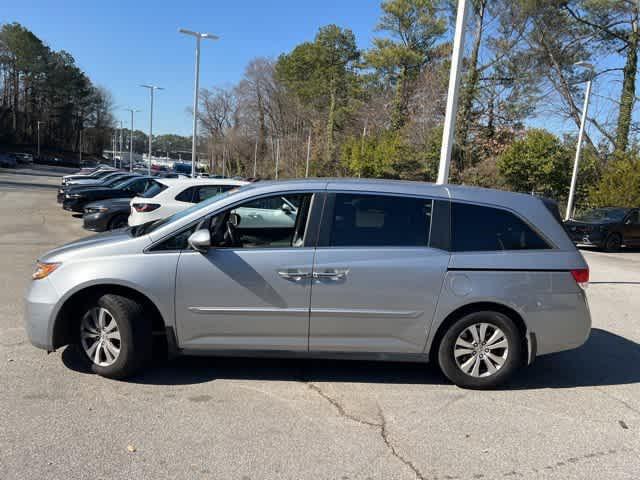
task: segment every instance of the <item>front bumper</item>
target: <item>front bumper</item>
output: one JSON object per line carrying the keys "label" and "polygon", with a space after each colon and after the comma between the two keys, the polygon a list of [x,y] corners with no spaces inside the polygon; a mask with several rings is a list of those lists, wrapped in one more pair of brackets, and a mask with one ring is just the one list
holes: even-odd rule
{"label": "front bumper", "polygon": [[111,212],[99,212],[97,213],[85,213],[83,216],[83,228],[90,231],[98,232],[102,232],[108,230],[108,225],[111,218]]}
{"label": "front bumper", "polygon": [[26,294],[24,316],[26,331],[30,342],[36,347],[49,351],[53,351],[53,325],[56,308],[59,300],[59,296],[49,279],[45,279],[32,281]]}
{"label": "front bumper", "polygon": [[88,200],[83,198],[78,199],[74,198],[65,198],[62,204],[64,210],[76,212],[81,213],[84,211],[84,207]]}
{"label": "front bumper", "polygon": [[595,231],[588,233],[573,232],[569,231],[570,238],[574,244],[578,245],[582,245],[599,247],[603,245],[605,241],[606,237],[606,233],[599,231]]}

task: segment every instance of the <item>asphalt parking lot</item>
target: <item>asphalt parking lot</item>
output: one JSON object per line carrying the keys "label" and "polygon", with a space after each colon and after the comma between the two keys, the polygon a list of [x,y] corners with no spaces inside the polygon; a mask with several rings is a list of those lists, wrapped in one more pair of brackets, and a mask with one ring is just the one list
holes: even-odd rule
{"label": "asphalt parking lot", "polygon": [[29,345],[24,331],[22,298],[37,256],[56,246],[87,234],[80,223],[54,201],[60,173],[35,171],[0,171],[0,473],[0,479],[161,478],[210,479],[488,479],[503,478],[568,479],[638,479],[640,468],[640,251],[615,253],[584,252],[592,272],[588,295],[594,323],[590,340],[578,350],[542,357],[504,389],[486,392],[462,390],[449,384],[434,366],[364,362],[183,358],[166,363],[127,383],[104,379],[81,370],[74,352],[66,348],[49,355]]}

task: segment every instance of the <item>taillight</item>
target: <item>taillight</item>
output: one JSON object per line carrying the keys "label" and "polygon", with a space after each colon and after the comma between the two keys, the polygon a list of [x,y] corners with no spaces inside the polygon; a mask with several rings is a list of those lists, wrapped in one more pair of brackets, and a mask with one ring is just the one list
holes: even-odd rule
{"label": "taillight", "polygon": [[159,208],[160,206],[159,204],[145,203],[136,203],[131,206],[136,210],[134,211],[142,213],[145,212],[150,212],[155,210]]}
{"label": "taillight", "polygon": [[588,284],[589,280],[589,270],[590,269],[587,268],[583,269],[579,269],[571,270],[571,273],[574,279],[579,286],[584,287]]}

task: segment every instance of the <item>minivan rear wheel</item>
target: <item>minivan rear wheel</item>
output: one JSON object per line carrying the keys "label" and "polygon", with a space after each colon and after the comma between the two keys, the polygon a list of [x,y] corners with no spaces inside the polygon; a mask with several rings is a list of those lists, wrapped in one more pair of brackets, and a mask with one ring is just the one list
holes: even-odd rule
{"label": "minivan rear wheel", "polygon": [[142,306],[134,300],[120,295],[110,294],[104,294],[86,305],[82,310],[82,316],[79,323],[79,343],[83,353],[83,360],[89,364],[92,371],[102,376],[110,378],[121,379],[131,376],[138,371],[149,361],[152,351],[152,335],[151,320],[145,317]]}
{"label": "minivan rear wheel", "polygon": [[487,311],[479,311],[463,316],[452,324],[445,333],[439,346],[438,353],[439,364],[446,377],[457,385],[464,388],[479,389],[493,388],[507,381],[522,363],[522,338],[516,325],[509,317],[499,312]]}

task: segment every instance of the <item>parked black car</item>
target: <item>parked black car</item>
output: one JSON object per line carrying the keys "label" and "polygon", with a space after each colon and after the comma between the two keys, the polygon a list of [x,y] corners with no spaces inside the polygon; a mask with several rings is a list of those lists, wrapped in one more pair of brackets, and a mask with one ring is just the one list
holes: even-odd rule
{"label": "parked black car", "polygon": [[57,197],[57,202],[62,204],[66,193],[81,189],[100,188],[110,188],[124,181],[133,177],[138,177],[139,175],[126,172],[115,172],[100,179],[96,180],[91,183],[77,184],[69,184],[61,186],[58,190]]}
{"label": "parked black car", "polygon": [[140,176],[127,179],[109,188],[92,187],[73,189],[65,193],[62,207],[66,210],[77,212],[83,212],[86,204],[99,200],[114,198],[131,198],[141,194],[157,182],[151,177],[143,177]]}
{"label": "parked black car", "polygon": [[619,250],[623,245],[630,246],[640,246],[640,210],[636,208],[628,208],[608,207],[588,210],[575,218],[565,222],[565,226],[573,242],[580,245],[593,246],[609,251]]}
{"label": "parked black car", "polygon": [[86,205],[84,209],[83,222],[83,227],[87,230],[98,232],[113,230],[128,226],[128,217],[130,213],[130,198],[116,198],[92,202]]}

